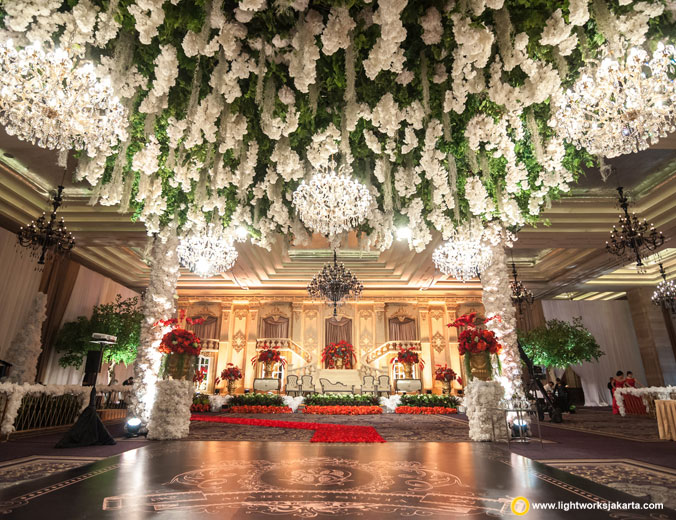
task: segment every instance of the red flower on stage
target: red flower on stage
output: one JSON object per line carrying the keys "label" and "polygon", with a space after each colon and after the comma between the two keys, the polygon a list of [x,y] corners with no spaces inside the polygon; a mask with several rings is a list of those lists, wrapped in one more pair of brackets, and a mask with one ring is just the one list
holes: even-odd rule
{"label": "red flower on stage", "polygon": [[228,363],[225,368],[222,372],[219,380],[228,381],[234,381],[242,379],[243,375],[239,367],[238,367],[232,363]]}
{"label": "red flower on stage", "polygon": [[419,355],[419,354],[414,347],[401,347],[396,357],[392,359],[391,363],[414,364],[419,364],[421,370],[424,366],[424,362]]}
{"label": "red flower on stage", "polygon": [[177,354],[186,354],[196,356],[200,354],[201,350],[200,340],[193,332],[180,328],[175,328],[165,334],[159,347],[160,352],[168,354],[172,353]]}
{"label": "red flower on stage", "polygon": [[500,321],[499,316],[494,316],[483,321],[483,323],[479,325],[475,312],[462,316],[447,326],[458,328],[467,327],[459,334],[458,341],[458,348],[460,356],[469,353],[475,354],[477,353],[488,352],[492,354],[498,354],[503,346],[498,341],[493,331],[488,330],[481,327],[493,319]]}
{"label": "red flower on stage", "polygon": [[421,415],[456,414],[458,410],[454,408],[438,407],[425,407],[403,406],[398,406],[395,411],[398,414],[412,414]]}
{"label": "red flower on stage", "polygon": [[343,360],[344,368],[352,368],[353,364],[353,361],[356,361],[356,357],[353,345],[343,340],[337,343],[332,343],[324,347],[321,360],[329,368],[335,368],[335,360],[339,358]]}
{"label": "red flower on stage", "polygon": [[292,409],[287,406],[278,406],[256,405],[243,405],[241,406],[232,406],[230,409],[232,413],[247,414],[251,413],[274,414],[281,414],[292,413]]}
{"label": "red flower on stage", "polygon": [[307,414],[330,415],[369,415],[382,414],[382,408],[379,406],[348,406],[342,405],[330,406],[312,405],[304,407],[303,413]]}
{"label": "red flower on stage", "polygon": [[436,365],[435,374],[435,380],[444,381],[450,382],[456,379],[456,373],[449,367],[445,364],[443,367],[440,365]]}
{"label": "red flower on stage", "polygon": [[259,351],[257,355],[252,358],[251,361],[252,365],[255,365],[259,362],[263,363],[268,362],[281,363],[284,367],[286,364],[286,360],[282,356],[280,350],[278,346],[267,346],[267,342],[263,344],[263,349]]}

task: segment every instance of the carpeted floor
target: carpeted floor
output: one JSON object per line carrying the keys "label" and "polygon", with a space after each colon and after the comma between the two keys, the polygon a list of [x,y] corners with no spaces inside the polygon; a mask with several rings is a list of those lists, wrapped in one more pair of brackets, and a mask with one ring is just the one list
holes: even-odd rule
{"label": "carpeted floor", "polygon": [[[467,422],[452,416],[417,416],[390,414],[357,416],[321,415],[306,415],[298,413],[280,415],[258,414],[224,414],[228,417],[241,417],[255,419],[265,419],[353,425],[374,427],[385,440],[390,442],[397,441],[422,442],[458,442],[469,441]],[[189,435],[185,440],[230,440],[281,441],[309,441],[314,433],[310,430],[296,430],[227,424],[199,423],[192,422]]]}

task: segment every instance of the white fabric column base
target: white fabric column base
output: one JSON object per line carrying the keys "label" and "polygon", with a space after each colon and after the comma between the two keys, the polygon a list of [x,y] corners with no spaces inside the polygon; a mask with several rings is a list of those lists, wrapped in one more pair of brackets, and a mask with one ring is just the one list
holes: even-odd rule
{"label": "white fabric column base", "polygon": [[504,394],[504,387],[498,381],[484,381],[473,379],[465,388],[464,404],[469,421],[469,436],[472,441],[492,441],[495,429],[495,440],[505,440],[507,434],[504,419],[504,414],[495,410]]}
{"label": "white fabric column base", "polygon": [[185,380],[178,380],[169,379],[156,382],[156,395],[148,428],[148,439],[164,440],[185,438],[189,432],[191,411],[190,407],[192,403],[193,393],[192,382]]}

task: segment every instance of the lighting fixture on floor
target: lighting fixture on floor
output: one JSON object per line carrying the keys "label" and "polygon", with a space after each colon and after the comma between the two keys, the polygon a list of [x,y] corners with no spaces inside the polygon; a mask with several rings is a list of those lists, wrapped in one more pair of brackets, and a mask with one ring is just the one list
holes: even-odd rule
{"label": "lighting fixture on floor", "polygon": [[359,297],[363,289],[363,284],[350,271],[345,268],[344,264],[338,264],[336,251],[334,249],[333,264],[326,264],[320,272],[314,276],[307,288],[309,295],[314,299],[324,299],[328,304],[333,306],[333,316],[337,316],[337,306],[343,299],[351,296],[356,299]]}
{"label": "lighting fixture on floor", "polygon": [[622,187],[618,187],[619,204],[624,213],[619,216],[619,230],[615,225],[611,232],[610,241],[606,241],[606,249],[609,253],[617,256],[636,260],[637,268],[642,268],[645,254],[656,250],[664,244],[664,236],[654,228],[653,224],[649,225],[645,219],[641,223],[634,213],[630,215],[628,211],[629,203]]}
{"label": "lighting fixture on floor", "polygon": [[234,247],[232,237],[223,227],[220,223],[209,223],[189,230],[181,237],[177,248],[177,252],[181,265],[203,278],[213,277],[218,274],[226,272],[233,266],[238,256],[238,252]]}
{"label": "lighting fixture on floor", "polygon": [[609,158],[644,150],[676,129],[676,91],[673,86],[673,78],[676,71],[676,50],[673,45],[659,43],[652,56],[641,48],[629,48],[623,56],[615,57],[605,48],[601,49],[601,61],[589,60],[583,69],[577,82],[558,101],[555,115],[556,125],[563,137],[578,147],[583,147],[593,154]]}
{"label": "lighting fixture on floor", "polygon": [[492,258],[491,250],[485,242],[486,230],[479,219],[473,219],[455,228],[450,239],[435,250],[432,257],[436,267],[443,273],[464,282],[475,278],[489,266]]}
{"label": "lighting fixture on floor", "polygon": [[514,305],[516,305],[520,313],[522,310],[523,304],[530,305],[534,303],[534,296],[532,292],[524,286],[522,282],[518,279],[516,266],[513,260],[512,263],[512,273],[513,279],[510,283],[512,294],[511,298]]}
{"label": "lighting fixture on floor", "polygon": [[0,45],[0,122],[8,134],[48,149],[60,150],[61,166],[68,151],[72,149],[85,150],[91,158],[101,151],[107,151],[117,144],[118,140],[126,138],[127,115],[108,81],[97,78],[92,63],[80,63],[64,49],[44,50],[36,44],[18,50],[9,39]]}
{"label": "lighting fixture on floor", "polygon": [[660,261],[659,266],[659,270],[662,280],[657,286],[652,296],[652,300],[653,304],[660,306],[674,314],[676,314],[676,283],[672,280],[667,280],[665,271],[662,263]]}
{"label": "lighting fixture on floor", "polygon": [[293,203],[303,223],[310,229],[327,237],[332,238],[339,234],[350,230],[363,223],[369,211],[373,199],[367,187],[348,176],[343,165],[337,171],[335,163],[331,161],[328,166],[321,169],[307,183],[303,181],[293,194]]}
{"label": "lighting fixture on floor", "polygon": [[57,210],[62,204],[64,187],[59,185],[51,203],[53,209],[48,219],[44,213],[36,221],[32,221],[25,227],[21,227],[17,234],[19,245],[30,249],[32,257],[38,258],[38,265],[44,265],[46,259],[51,258],[56,254],[66,254],[72,250],[75,245],[75,240],[71,232],[67,231],[63,217],[57,222],[56,218]]}
{"label": "lighting fixture on floor", "polygon": [[135,417],[131,417],[133,418],[128,419],[124,427],[127,437],[137,437],[139,436],[142,425],[141,419]]}

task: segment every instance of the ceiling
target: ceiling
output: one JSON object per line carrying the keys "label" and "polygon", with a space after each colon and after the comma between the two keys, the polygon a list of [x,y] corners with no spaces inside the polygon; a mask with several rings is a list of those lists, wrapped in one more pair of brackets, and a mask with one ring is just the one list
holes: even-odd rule
{"label": "ceiling", "polygon": [[[667,237],[663,259],[670,279],[676,272],[676,243],[669,238],[676,236],[676,136],[672,135],[646,151],[610,160],[616,171],[604,184],[597,169],[591,169],[581,178],[569,197],[553,203],[543,214],[543,224],[521,230],[513,251],[513,257],[520,277],[539,297],[618,298],[631,287],[655,285],[659,279],[656,265],[649,266],[646,274],[637,273],[630,263],[605,254],[604,247],[610,229],[618,216],[615,188],[619,183],[627,189],[635,211],[655,224]],[[117,208],[88,204],[90,190],[87,184],[72,182],[72,174],[76,160],[71,157],[65,183],[65,204],[59,211],[78,241],[73,253],[77,260],[129,287],[141,289],[147,284],[149,269],[143,259],[148,239],[142,224],[131,222],[128,214],[119,213]],[[232,271],[206,281],[184,270],[179,281],[179,291],[185,294],[215,294],[247,290],[260,291],[271,289],[302,291],[313,274],[332,258],[324,238],[315,236],[307,247],[289,247],[281,238],[267,251],[251,244],[238,244],[239,257]],[[0,129],[0,225],[14,231],[47,209],[48,194],[63,180],[63,171],[56,166],[56,153],[17,140]],[[412,253],[404,242],[396,242],[390,250],[382,253],[361,251],[357,236],[352,233],[339,254],[339,259],[364,282],[365,292],[428,291],[430,295],[461,291],[477,291],[480,286],[478,280],[465,284],[441,275],[433,266],[431,254],[441,240],[438,236],[422,254]]]}

